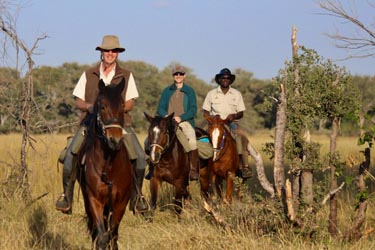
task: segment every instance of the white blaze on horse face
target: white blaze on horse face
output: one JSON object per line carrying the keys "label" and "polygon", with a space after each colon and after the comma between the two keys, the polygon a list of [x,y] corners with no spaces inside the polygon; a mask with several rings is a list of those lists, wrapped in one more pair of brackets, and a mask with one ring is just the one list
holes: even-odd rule
{"label": "white blaze on horse face", "polygon": [[[219,147],[219,142],[220,130],[218,128],[214,128],[216,129],[213,129],[211,137],[212,143],[214,149],[218,149]],[[215,161],[217,158],[218,157],[217,154],[218,151],[216,150],[214,150],[213,160]]]}
{"label": "white blaze on horse face", "polygon": [[[153,130],[154,139],[151,143],[150,141],[151,146],[153,144],[157,144],[158,138],[159,140],[160,132],[160,128],[158,127],[154,127]],[[156,160],[155,157],[156,159],[155,155],[155,151],[156,147],[154,146],[152,146],[150,150],[151,150],[150,153],[151,160],[154,161]]]}

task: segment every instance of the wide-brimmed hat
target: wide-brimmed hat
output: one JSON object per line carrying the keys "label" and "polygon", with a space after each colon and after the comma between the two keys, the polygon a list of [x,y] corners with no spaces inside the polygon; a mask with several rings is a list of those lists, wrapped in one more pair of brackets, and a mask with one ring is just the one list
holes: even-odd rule
{"label": "wide-brimmed hat", "polygon": [[101,50],[99,51],[106,50],[117,50],[121,53],[122,52],[126,49],[120,46],[118,37],[114,35],[107,35],[103,37],[102,43],[101,45],[96,47],[96,50]]}
{"label": "wide-brimmed hat", "polygon": [[180,65],[177,65],[173,67],[172,71],[172,75],[174,75],[176,73],[181,73],[185,74],[186,73],[184,67]]}
{"label": "wide-brimmed hat", "polygon": [[231,73],[231,71],[227,68],[222,69],[217,75],[216,73],[215,79],[216,83],[220,84],[219,83],[219,79],[223,76],[225,75],[230,77],[230,80],[232,84],[235,80],[235,75]]}

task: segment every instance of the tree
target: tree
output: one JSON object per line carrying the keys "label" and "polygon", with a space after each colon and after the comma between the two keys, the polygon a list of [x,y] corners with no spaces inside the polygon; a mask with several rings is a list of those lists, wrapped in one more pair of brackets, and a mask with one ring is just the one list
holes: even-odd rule
{"label": "tree", "polygon": [[[18,36],[16,28],[16,13],[12,12],[11,5],[6,2],[0,2],[0,27],[3,35],[11,41],[11,45],[17,53],[16,59],[21,51],[27,64],[26,76],[22,83],[22,92],[20,97],[21,111],[18,121],[22,131],[22,137],[20,157],[21,157],[21,164],[17,180],[17,184],[21,193],[22,198],[28,203],[31,199],[31,194],[29,186],[28,173],[28,168],[26,158],[26,147],[33,144],[29,134],[30,122],[30,115],[32,111],[34,103],[33,88],[33,76],[32,76],[34,65],[33,56],[35,55],[35,51],[39,42],[48,36],[44,34],[37,38],[31,48]],[[7,45],[5,43],[3,47],[4,48],[3,55],[6,51]]]}
{"label": "tree", "polygon": [[[349,50],[353,52],[346,59],[352,58],[356,58],[371,57],[375,55],[375,23],[372,18],[372,23],[366,23],[366,21],[360,19],[357,15],[355,5],[350,4],[351,1],[345,1],[345,6],[342,1],[336,0],[318,0],[317,2],[322,9],[326,11],[324,14],[343,20],[342,25],[351,25],[352,29],[346,29],[345,28],[346,32],[338,31],[334,34],[326,34],[331,38],[337,42],[336,47]],[[375,2],[367,1],[369,8],[375,8]],[[354,30],[351,35],[348,30]]]}

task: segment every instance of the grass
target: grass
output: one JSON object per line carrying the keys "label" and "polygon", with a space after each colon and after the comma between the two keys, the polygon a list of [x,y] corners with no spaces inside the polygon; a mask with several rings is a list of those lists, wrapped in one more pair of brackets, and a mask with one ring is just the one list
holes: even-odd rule
{"label": "grass", "polygon": [[[359,241],[351,243],[331,238],[327,229],[329,206],[320,207],[316,215],[316,232],[308,238],[309,227],[297,231],[284,222],[280,204],[263,196],[264,192],[255,179],[243,188],[245,194],[242,201],[234,200],[232,206],[217,205],[217,209],[231,227],[227,229],[222,228],[202,208],[202,201],[199,195],[199,185],[195,181],[191,185],[192,200],[186,204],[180,223],[173,212],[171,201],[173,194],[170,186],[164,183],[160,205],[160,209],[156,211],[153,223],[146,222],[141,216],[135,216],[127,210],[120,228],[119,249],[192,249],[196,250],[205,249],[265,249],[346,249],[350,250],[367,249],[375,249],[374,235],[370,234]],[[76,185],[73,214],[69,216],[54,210],[54,203],[62,191],[61,180],[61,166],[57,167],[57,158],[60,151],[65,145],[67,135],[35,135],[34,149],[28,148],[29,182],[31,186],[32,195],[35,200],[31,206],[27,206],[20,198],[13,198],[7,195],[5,182],[19,163],[19,151],[21,136],[17,134],[0,136],[2,144],[0,152],[0,178],[2,185],[0,197],[0,250],[67,249],[91,249],[91,241],[86,226],[82,195]],[[351,190],[345,189],[339,196],[339,230],[341,234],[349,227],[351,219],[355,214],[354,207],[355,203]],[[339,139],[338,148],[342,156],[360,160],[362,148],[356,146],[356,137],[344,137]],[[260,153],[263,143],[272,141],[272,132],[264,131],[250,136],[250,140],[255,149]],[[366,222],[364,227],[367,231],[375,228],[374,198],[372,193],[369,198]],[[327,152],[329,145],[329,137],[322,135],[313,135],[312,139],[322,143],[322,152]],[[149,182],[145,179],[143,191],[149,198]],[[262,155],[266,166],[272,165],[267,156]],[[272,169],[268,167],[268,178],[271,179]],[[143,141],[145,134],[139,134],[139,140]],[[374,184],[369,182],[370,190]]]}

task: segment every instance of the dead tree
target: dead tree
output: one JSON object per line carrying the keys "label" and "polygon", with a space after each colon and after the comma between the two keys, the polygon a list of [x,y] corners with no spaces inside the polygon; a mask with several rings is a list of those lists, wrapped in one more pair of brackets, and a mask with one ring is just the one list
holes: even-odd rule
{"label": "dead tree", "polygon": [[22,138],[20,156],[20,167],[17,180],[17,186],[21,193],[21,196],[27,204],[31,199],[31,195],[29,183],[27,160],[27,146],[33,146],[32,140],[29,133],[29,127],[30,115],[32,110],[33,100],[33,80],[32,73],[34,66],[34,62],[32,58],[35,54],[35,51],[39,42],[47,37],[47,35],[43,35],[37,38],[30,49],[23,40],[18,36],[16,28],[15,21],[12,16],[7,10],[6,6],[1,6],[2,11],[0,17],[0,29],[8,39],[10,39],[12,45],[17,53],[17,58],[20,51],[24,52],[27,65],[27,69],[26,76],[23,82],[22,95],[21,99],[22,107],[22,111],[18,122],[22,129]]}

